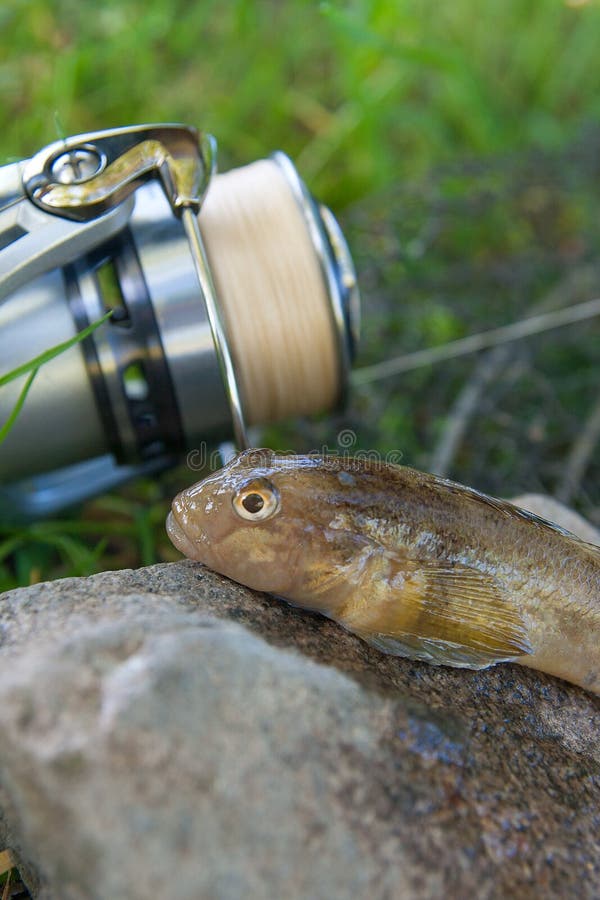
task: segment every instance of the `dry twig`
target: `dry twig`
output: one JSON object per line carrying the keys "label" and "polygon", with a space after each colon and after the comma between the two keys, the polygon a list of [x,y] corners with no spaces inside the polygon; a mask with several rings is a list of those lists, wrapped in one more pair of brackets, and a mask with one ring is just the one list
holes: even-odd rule
{"label": "dry twig", "polygon": [[[518,352],[518,344],[513,342],[496,347],[480,359],[474,369],[472,374],[458,395],[448,415],[445,428],[432,453],[429,468],[435,474],[446,476],[450,471],[455,457],[487,387],[507,370],[512,357]],[[569,307],[598,286],[599,274],[597,266],[591,265],[576,269],[545,295],[542,300],[532,308],[532,318],[524,321],[531,322],[554,310]],[[570,499],[561,496],[557,494],[562,501]],[[583,477],[583,470],[579,480]]]}
{"label": "dry twig", "polygon": [[600,398],[599,396],[581,430],[572,445],[566,460],[563,475],[559,482],[555,493],[557,498],[564,503],[568,504],[577,493],[593,456],[596,447],[600,441]]}

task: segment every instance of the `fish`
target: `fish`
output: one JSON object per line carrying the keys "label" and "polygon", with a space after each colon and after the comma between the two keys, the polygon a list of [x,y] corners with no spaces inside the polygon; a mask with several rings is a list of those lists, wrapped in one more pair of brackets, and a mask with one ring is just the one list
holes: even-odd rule
{"label": "fish", "polygon": [[237,455],[226,466],[175,496],[166,526],[171,541],[184,555],[245,586],[278,596],[292,605],[323,613],[382,652],[440,665],[479,669],[508,661],[553,675],[600,695],[600,548],[525,510],[446,479],[367,456],[294,455],[253,448]]}

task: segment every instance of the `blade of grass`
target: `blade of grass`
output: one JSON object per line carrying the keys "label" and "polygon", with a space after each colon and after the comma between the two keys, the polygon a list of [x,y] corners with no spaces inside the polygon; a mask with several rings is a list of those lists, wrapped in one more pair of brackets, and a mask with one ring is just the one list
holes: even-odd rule
{"label": "blade of grass", "polygon": [[[76,575],[83,576],[89,575],[93,572],[97,562],[95,553],[81,542],[66,535],[49,535],[45,538],[44,543],[57,549],[66,561],[70,564]],[[103,547],[105,546],[104,541],[102,541]]]}
{"label": "blade of grass", "polygon": [[93,537],[114,536],[130,538],[135,538],[137,534],[137,528],[133,521],[114,520],[94,521],[62,520],[50,520],[32,524],[18,531],[13,524],[0,523],[0,555],[3,547],[2,539],[18,535],[25,541],[38,540],[43,541],[47,535],[62,534],[84,535]]}
{"label": "blade of grass", "polygon": [[22,408],[39,368],[35,368],[30,373],[11,412],[7,420],[0,429],[0,444],[5,440],[13,426]]}
{"label": "blade of grass", "polygon": [[156,555],[156,549],[153,531],[145,510],[137,510],[135,517],[135,521],[139,547],[142,564],[146,566],[152,565],[157,562]]}
{"label": "blade of grass", "polygon": [[14,552],[23,542],[21,537],[19,535],[13,539],[10,539],[0,543],[0,562],[1,562]]}
{"label": "blade of grass", "polygon": [[7,875],[2,894],[2,900],[10,900],[11,885],[12,875],[13,870],[11,869]]}
{"label": "blade of grass", "polygon": [[0,377],[0,387],[4,386],[22,375],[37,369],[41,366],[72,347],[83,340],[99,327],[111,316],[113,311],[109,310],[104,316],[84,329],[72,338],[51,348],[11,371]]}

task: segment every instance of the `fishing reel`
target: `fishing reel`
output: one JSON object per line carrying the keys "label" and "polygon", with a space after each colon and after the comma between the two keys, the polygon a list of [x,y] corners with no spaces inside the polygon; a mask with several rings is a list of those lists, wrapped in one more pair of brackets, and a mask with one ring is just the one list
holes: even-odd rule
{"label": "fishing reel", "polygon": [[[18,417],[0,448],[0,511],[6,516],[35,519],[114,487],[129,478],[162,470],[192,451],[233,439],[239,449],[248,445],[247,426],[333,408],[343,398],[358,332],[359,297],[353,264],[344,237],[331,212],[311,197],[290,160],[282,152],[223,175],[215,173],[215,140],[185,125],[135,125],[58,140],[27,160],[0,168],[0,377],[71,338],[109,314],[108,319],[82,340],[39,367]],[[7,421],[23,390],[24,376],[0,387],[0,425]]]}

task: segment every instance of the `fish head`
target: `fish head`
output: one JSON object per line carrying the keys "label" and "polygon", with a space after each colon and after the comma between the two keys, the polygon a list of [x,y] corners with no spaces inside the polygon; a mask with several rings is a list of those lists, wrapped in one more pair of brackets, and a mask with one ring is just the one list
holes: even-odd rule
{"label": "fish head", "polygon": [[317,456],[291,456],[267,450],[249,450],[240,454],[223,468],[175,497],[167,522],[167,531],[172,542],[185,555],[234,580],[254,589],[277,594],[291,600],[298,598],[313,609],[325,608],[315,597],[319,594],[318,585],[336,568],[355,555],[357,538],[351,527],[346,527],[346,492],[353,487],[353,476],[343,474],[329,461]]}

